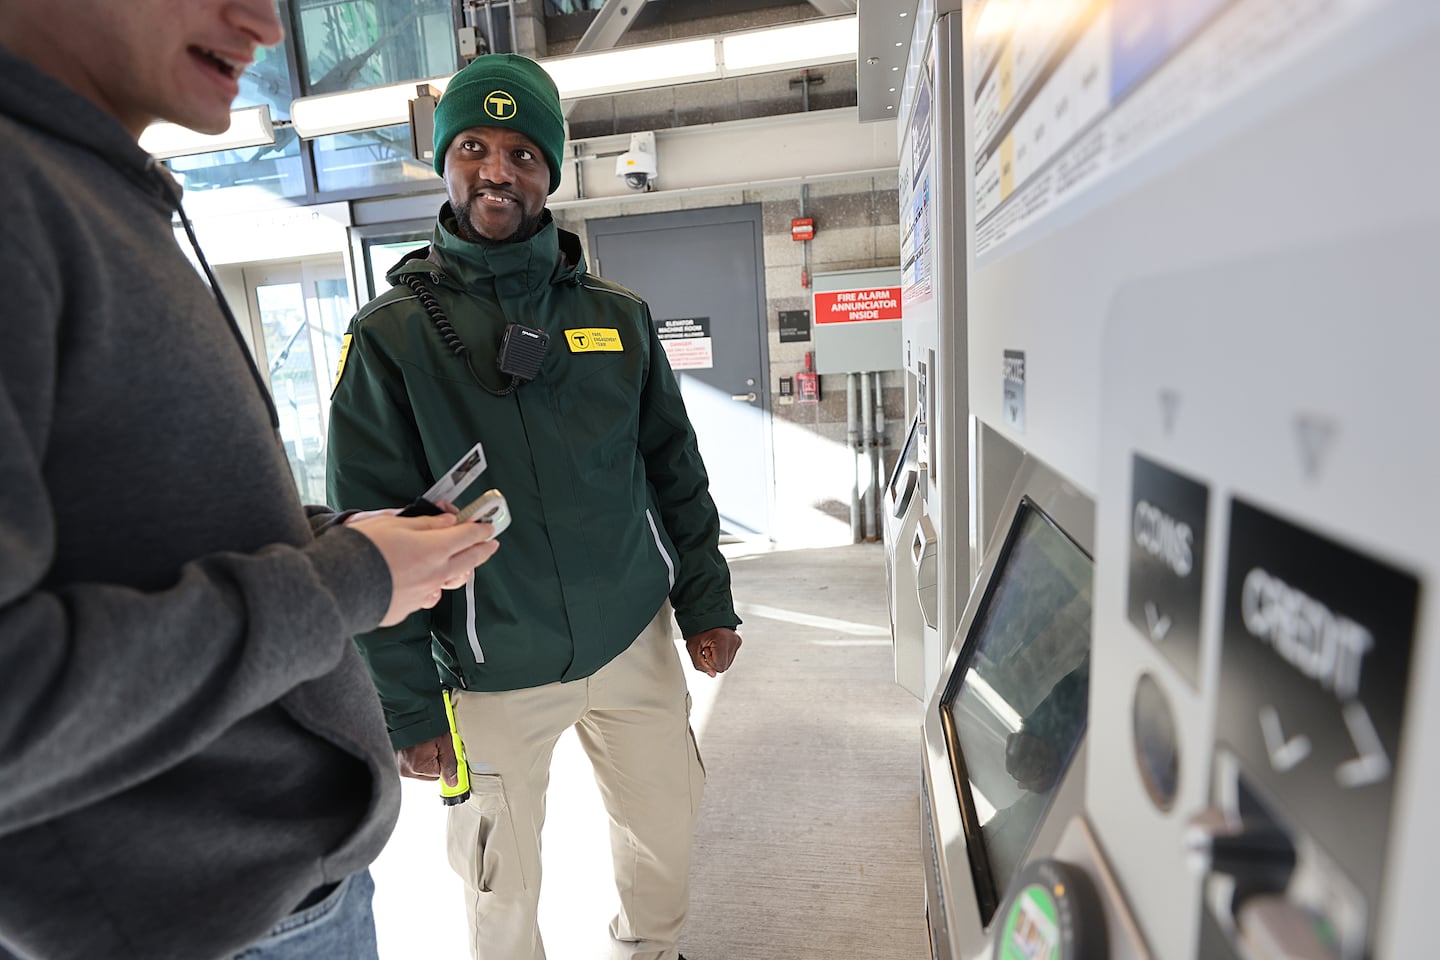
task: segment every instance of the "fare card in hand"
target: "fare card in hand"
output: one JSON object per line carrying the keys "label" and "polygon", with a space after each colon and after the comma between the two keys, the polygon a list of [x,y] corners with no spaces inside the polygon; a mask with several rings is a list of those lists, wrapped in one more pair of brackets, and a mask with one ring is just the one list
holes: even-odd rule
{"label": "fare card in hand", "polygon": [[476,442],[451,468],[449,468],[423,496],[425,500],[437,505],[442,502],[455,503],[466,488],[485,471],[487,464],[481,443]]}

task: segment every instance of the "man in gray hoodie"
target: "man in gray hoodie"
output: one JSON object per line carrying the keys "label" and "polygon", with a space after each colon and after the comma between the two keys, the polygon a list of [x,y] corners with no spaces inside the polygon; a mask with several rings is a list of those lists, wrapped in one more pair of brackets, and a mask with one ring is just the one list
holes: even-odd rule
{"label": "man in gray hoodie", "polygon": [[161,117],[213,134],[226,128],[238,77],[260,47],[282,39],[273,0],[8,0],[0,5],[0,355],[0,955],[30,959],[374,958],[367,866],[383,845],[398,814],[398,778],[377,697],[349,637],[432,605],[495,551],[486,526],[443,517],[343,516],[301,506],[275,431],[275,413],[233,320],[177,246],[171,226],[180,190],[135,141],[148,122]]}

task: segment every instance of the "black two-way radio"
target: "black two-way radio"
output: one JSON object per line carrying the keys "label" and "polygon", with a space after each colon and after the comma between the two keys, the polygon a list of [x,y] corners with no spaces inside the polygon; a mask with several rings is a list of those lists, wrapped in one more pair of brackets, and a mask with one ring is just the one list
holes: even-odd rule
{"label": "black two-way radio", "polygon": [[514,323],[506,324],[497,358],[497,365],[501,372],[518,379],[523,383],[531,381],[538,375],[548,344],[548,335],[541,330]]}

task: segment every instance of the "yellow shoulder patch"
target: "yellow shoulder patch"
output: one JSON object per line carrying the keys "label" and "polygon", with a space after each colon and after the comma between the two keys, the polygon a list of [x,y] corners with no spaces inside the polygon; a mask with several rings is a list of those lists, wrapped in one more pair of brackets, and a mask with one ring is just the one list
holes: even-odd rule
{"label": "yellow shoulder patch", "polygon": [[572,353],[589,352],[623,352],[623,345],[617,328],[583,328],[579,329],[566,330],[565,334]]}
{"label": "yellow shoulder patch", "polygon": [[344,370],[353,335],[348,333],[344,335],[340,349],[337,367],[332,388],[332,394],[337,388]]}

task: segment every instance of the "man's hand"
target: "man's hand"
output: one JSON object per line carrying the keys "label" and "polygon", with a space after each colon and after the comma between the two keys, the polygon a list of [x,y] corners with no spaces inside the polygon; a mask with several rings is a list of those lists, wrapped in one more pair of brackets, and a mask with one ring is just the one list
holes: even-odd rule
{"label": "man's hand", "polygon": [[717,627],[686,638],[686,645],[695,668],[713,678],[719,673],[725,672],[730,666],[742,642],[740,635],[730,628]]}
{"label": "man's hand", "polygon": [[451,734],[447,733],[432,739],[395,752],[399,772],[402,776],[431,781],[442,778],[447,786],[454,786],[458,781],[458,766]]}
{"label": "man's hand", "polygon": [[444,590],[457,588],[468,582],[475,568],[490,558],[498,548],[490,524],[467,522],[457,524],[453,514],[402,518],[385,511],[377,511],[352,517],[346,525],[368,537],[380,551],[389,569],[392,582],[391,602],[379,626],[394,625],[416,610],[436,606]]}

